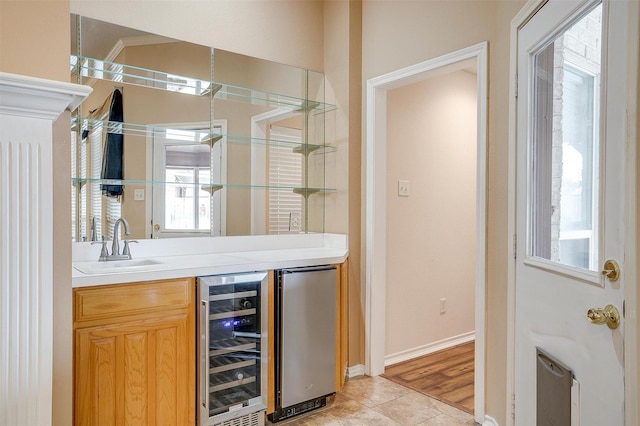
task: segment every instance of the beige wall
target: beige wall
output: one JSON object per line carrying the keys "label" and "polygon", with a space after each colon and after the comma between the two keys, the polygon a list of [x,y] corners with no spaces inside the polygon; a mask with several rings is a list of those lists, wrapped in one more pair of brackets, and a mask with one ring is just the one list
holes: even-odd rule
{"label": "beige wall", "polygon": [[[387,261],[385,356],[393,356],[405,351],[416,350],[433,343],[475,331],[476,207],[477,95],[476,75],[463,71],[458,71],[388,91],[387,98]],[[410,184],[410,197],[398,196],[398,180],[408,180]],[[440,314],[440,298],[446,298],[446,313]]]}
{"label": "beige wall", "polygon": [[323,70],[323,2],[319,0],[291,1],[231,0],[189,1],[159,1],[155,2],[106,0],[70,0],[70,6],[73,13],[187,41],[260,58],[319,71]]}
{"label": "beige wall", "polygon": [[396,2],[365,0],[363,4],[363,33],[362,54],[363,81],[420,62],[484,41],[489,41],[490,59],[490,74],[488,140],[488,170],[487,251],[487,298],[486,363],[488,373],[485,386],[486,412],[501,424],[506,423],[506,348],[507,280],[508,238],[506,231],[507,215],[508,111],[509,39],[510,21],[524,4],[524,1],[416,1]]}
{"label": "beige wall", "polygon": [[63,81],[68,81],[69,29],[69,2],[64,0],[35,0],[31,1],[17,0],[0,0],[0,71]]}
{"label": "beige wall", "polygon": [[324,54],[327,102],[336,104],[338,109],[327,117],[331,124],[327,126],[334,134],[327,134],[327,139],[332,141],[338,149],[329,159],[333,167],[327,177],[328,185],[337,189],[336,193],[326,196],[325,215],[325,232],[348,233],[349,253],[348,324],[348,367],[364,363],[364,305],[362,304],[360,256],[361,248],[360,194],[361,180],[361,157],[360,153],[361,139],[360,119],[361,115],[361,77],[362,4],[359,0],[347,1],[325,1],[324,18]]}

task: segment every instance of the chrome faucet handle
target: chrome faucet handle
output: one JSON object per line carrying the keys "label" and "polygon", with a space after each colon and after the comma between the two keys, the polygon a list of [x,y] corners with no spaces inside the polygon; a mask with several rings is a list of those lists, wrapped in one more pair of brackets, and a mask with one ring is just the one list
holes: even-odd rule
{"label": "chrome faucet handle", "polygon": [[93,241],[92,240],[91,245],[97,244],[101,244],[102,245],[100,254],[99,261],[101,261],[105,260],[108,256],[107,242],[104,236],[102,236],[102,241]]}
{"label": "chrome faucet handle", "polygon": [[124,256],[128,256],[129,260],[131,257],[129,243],[138,243],[138,241],[136,240],[123,240],[124,246],[122,254]]}

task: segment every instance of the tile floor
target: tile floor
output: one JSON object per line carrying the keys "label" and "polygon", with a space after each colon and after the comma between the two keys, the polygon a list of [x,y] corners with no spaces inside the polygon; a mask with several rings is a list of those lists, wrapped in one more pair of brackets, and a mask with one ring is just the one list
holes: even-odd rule
{"label": "tile floor", "polygon": [[327,406],[278,423],[276,425],[297,425],[366,426],[370,425],[383,426],[389,425],[428,426],[442,425],[449,426],[465,426],[474,425],[473,416],[434,399],[380,377],[361,376],[349,379],[343,388]]}

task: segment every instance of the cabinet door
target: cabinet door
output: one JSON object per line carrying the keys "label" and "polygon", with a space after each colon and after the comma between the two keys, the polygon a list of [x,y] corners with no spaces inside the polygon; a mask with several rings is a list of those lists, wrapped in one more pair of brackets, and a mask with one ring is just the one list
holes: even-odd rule
{"label": "cabinet door", "polygon": [[194,424],[194,351],[192,333],[188,313],[155,320],[142,320],[119,325],[76,329],[76,397],[75,424],[80,425],[185,425]]}

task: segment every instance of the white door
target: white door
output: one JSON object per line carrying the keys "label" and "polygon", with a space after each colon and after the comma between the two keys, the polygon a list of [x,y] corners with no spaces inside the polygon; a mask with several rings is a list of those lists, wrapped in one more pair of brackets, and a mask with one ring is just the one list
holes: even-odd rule
{"label": "white door", "polygon": [[216,124],[212,127],[207,123],[202,125],[174,125],[170,127],[159,127],[153,132],[151,141],[153,153],[153,187],[152,238],[164,238],[198,236],[218,236],[226,234],[224,219],[226,202],[223,188],[226,181],[226,168],[223,161],[226,147],[225,124]]}
{"label": "white door", "polygon": [[[624,318],[625,158],[625,127],[627,2],[550,0],[518,31],[517,166],[517,226],[515,322],[515,425],[522,426],[539,424],[624,425]],[[604,308],[608,305],[616,307],[620,314],[619,324],[593,324],[588,317],[589,308]],[[607,259],[616,260],[622,272],[616,280],[600,274]],[[603,311],[593,310],[590,317],[607,319]],[[538,348],[551,358],[537,357]]]}

